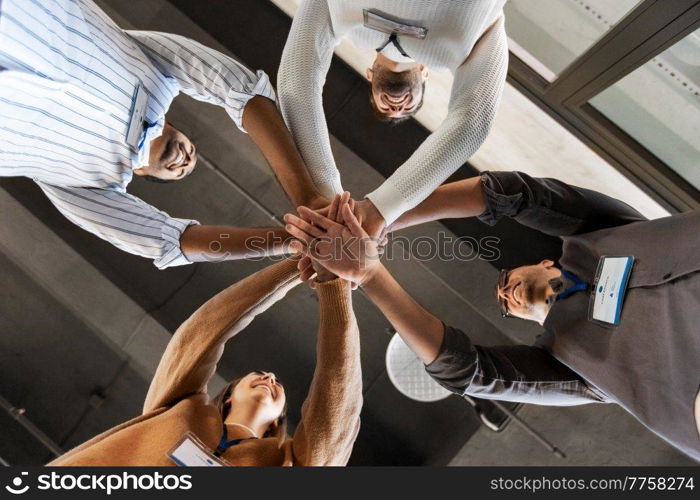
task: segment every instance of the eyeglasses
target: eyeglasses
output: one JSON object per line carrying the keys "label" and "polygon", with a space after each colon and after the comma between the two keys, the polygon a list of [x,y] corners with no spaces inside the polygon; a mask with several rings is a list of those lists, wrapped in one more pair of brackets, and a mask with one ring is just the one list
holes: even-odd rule
{"label": "eyeglasses", "polygon": [[508,310],[508,305],[505,297],[499,292],[504,289],[508,281],[509,276],[511,269],[504,268],[500,270],[497,286],[497,296],[499,304],[500,312],[502,317],[512,317]]}

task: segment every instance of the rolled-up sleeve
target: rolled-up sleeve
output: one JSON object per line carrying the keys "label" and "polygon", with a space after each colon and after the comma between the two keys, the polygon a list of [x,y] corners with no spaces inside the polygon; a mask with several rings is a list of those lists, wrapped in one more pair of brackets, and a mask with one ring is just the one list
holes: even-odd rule
{"label": "rolled-up sleeve", "polygon": [[477,218],[492,226],[503,217],[510,217],[527,226],[553,236],[564,236],[585,233],[647,219],[639,212],[623,202],[596,191],[574,186],[552,178],[534,178],[522,172],[499,172],[482,172],[481,179],[486,207],[485,211]]}
{"label": "rolled-up sleeve", "polygon": [[220,106],[224,108],[240,130],[245,131],[243,124],[243,112],[246,104],[251,98],[260,95],[275,101],[276,96],[267,74],[261,70],[254,72],[233,58],[190,39],[174,34],[150,31],[126,31],[135,40],[163,74],[177,82],[182,92],[198,100]]}
{"label": "rolled-up sleeve", "polygon": [[464,332],[452,327],[446,326],[440,351],[436,359],[425,367],[428,374],[442,386],[448,390],[460,395],[468,395],[480,398],[545,405],[562,406],[569,406],[599,402],[604,402],[603,397],[592,389],[583,379],[540,347],[520,345],[487,347],[474,345]]}
{"label": "rolled-up sleeve", "polygon": [[41,188],[51,201],[66,218],[83,229],[109,242],[121,250],[153,260],[156,267],[161,269],[192,263],[180,249],[180,237],[187,227],[198,222],[194,220],[174,218],[137,198],[127,193],[93,188],[79,188],[61,187],[38,183]]}

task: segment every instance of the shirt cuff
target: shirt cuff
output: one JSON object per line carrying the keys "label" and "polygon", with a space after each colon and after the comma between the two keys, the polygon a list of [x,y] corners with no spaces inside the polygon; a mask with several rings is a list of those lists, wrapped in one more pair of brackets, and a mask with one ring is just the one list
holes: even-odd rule
{"label": "shirt cuff", "polygon": [[329,200],[331,200],[335,194],[342,194],[344,191],[339,175],[335,175],[327,182],[318,186],[317,187],[318,193]]}
{"label": "shirt cuff", "polygon": [[471,380],[476,368],[476,358],[473,346],[468,336],[461,330],[448,326],[443,323],[444,333],[439,353],[432,362],[424,366],[427,373],[440,385],[451,392],[462,395]]}
{"label": "shirt cuff", "polygon": [[505,190],[502,181],[510,182],[513,173],[509,172],[500,172],[497,174],[490,172],[485,172],[481,174],[481,182],[485,199],[486,208],[484,212],[476,218],[493,227],[503,216],[510,217],[517,215],[522,203],[523,197],[522,191],[511,195],[505,194]]}
{"label": "shirt cuff", "polygon": [[226,109],[240,130],[245,133],[248,133],[243,126],[243,115],[247,102],[254,97],[259,95],[270,99],[276,103],[276,94],[267,74],[261,70],[257,70],[255,75],[259,78],[252,89],[244,89],[242,91],[231,88],[226,98]]}
{"label": "shirt cuff", "polygon": [[163,249],[163,254],[158,258],[154,260],[154,265],[161,270],[170,267],[191,264],[192,262],[185,255],[182,251],[180,245],[180,239],[185,229],[191,225],[200,225],[198,221],[194,220],[173,218],[170,218],[164,222],[161,234],[164,242]]}
{"label": "shirt cuff", "polygon": [[326,324],[337,325],[344,324],[354,320],[354,314],[352,309],[351,290],[349,282],[341,278],[337,278],[324,282],[316,282],[316,291],[318,295],[321,306],[321,322],[326,321]]}
{"label": "shirt cuff", "polygon": [[391,224],[404,213],[414,207],[409,203],[407,203],[402,194],[387,180],[374,191],[366,195],[366,198],[370,199],[380,213],[383,217],[387,226]]}

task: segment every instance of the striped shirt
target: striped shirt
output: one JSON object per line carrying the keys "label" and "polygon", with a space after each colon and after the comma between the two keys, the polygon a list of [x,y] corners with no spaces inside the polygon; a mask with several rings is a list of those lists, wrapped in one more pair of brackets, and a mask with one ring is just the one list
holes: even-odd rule
{"label": "striped shirt", "polygon": [[[241,130],[243,109],[248,100],[258,94],[275,100],[274,92],[266,74],[261,71],[254,73],[233,59],[187,38],[165,33],[122,30],[90,0],[1,0],[0,8],[0,176],[24,176],[33,179],[60,211],[73,223],[128,252],[152,259],[159,269],[190,263],[180,248],[180,237],[185,228],[197,221],[174,218],[126,192],[134,169],[147,164],[150,141],[161,135],[167,111],[174,97],[183,92],[196,99],[223,107]],[[145,120],[138,151],[127,144],[126,137],[135,93],[139,85],[147,97]]]}

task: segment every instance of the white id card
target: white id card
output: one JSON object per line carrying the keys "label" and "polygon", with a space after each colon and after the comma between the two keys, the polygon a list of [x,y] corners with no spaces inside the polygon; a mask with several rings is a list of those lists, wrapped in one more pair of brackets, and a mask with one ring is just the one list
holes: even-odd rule
{"label": "white id card", "polygon": [[139,144],[144,128],[143,124],[145,119],[147,107],[148,97],[146,93],[141,85],[137,85],[136,89],[133,94],[130,112],[130,118],[127,129],[126,138],[127,145],[136,153],[139,149]]}
{"label": "white id card", "polygon": [[593,282],[593,292],[590,299],[588,320],[608,327],[613,327],[619,325],[622,307],[634,260],[634,256],[611,256],[605,255],[600,258],[595,278]]}
{"label": "white id card", "polygon": [[364,27],[389,34],[395,34],[398,36],[406,36],[422,40],[426,38],[428,29],[424,27],[413,25],[409,22],[382,12],[376,9],[363,9]]}
{"label": "white id card", "polygon": [[180,441],[167,455],[179,466],[219,467],[228,465],[222,459],[217,457],[192,433],[188,431]]}

